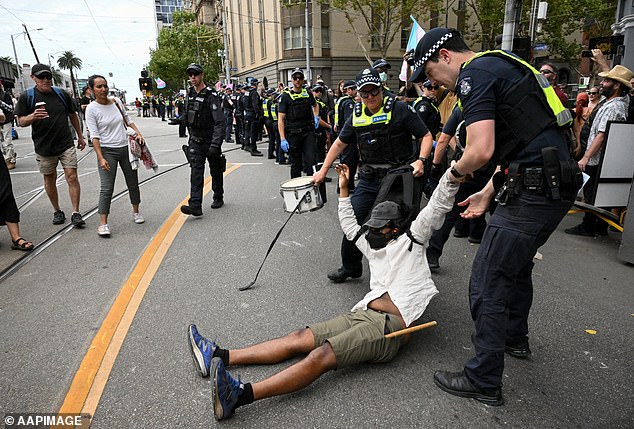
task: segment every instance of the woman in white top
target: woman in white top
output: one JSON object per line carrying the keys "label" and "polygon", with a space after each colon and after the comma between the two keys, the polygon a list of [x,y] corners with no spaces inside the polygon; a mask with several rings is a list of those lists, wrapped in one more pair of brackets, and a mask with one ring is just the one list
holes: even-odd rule
{"label": "woman in white top", "polygon": [[95,101],[86,106],[86,119],[94,149],[97,155],[101,186],[98,208],[100,219],[98,234],[103,237],[109,237],[111,232],[108,224],[108,220],[118,164],[121,168],[128,188],[130,200],[132,205],[134,222],[138,224],[143,223],[144,219],[139,212],[140,196],[137,171],[132,169],[129,158],[128,137],[126,130],[126,124],[136,132],[136,138],[140,145],[144,143],[141,133],[128,115],[121,101],[116,98],[108,98],[109,89],[106,79],[99,75],[92,75],[88,81],[88,85],[94,91]]}

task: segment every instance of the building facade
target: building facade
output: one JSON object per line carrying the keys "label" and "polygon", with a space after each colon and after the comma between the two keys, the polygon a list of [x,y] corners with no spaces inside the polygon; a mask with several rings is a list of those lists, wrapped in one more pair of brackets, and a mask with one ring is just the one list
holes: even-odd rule
{"label": "building facade", "polygon": [[184,6],[184,0],[154,0],[155,6],[155,22],[157,34],[157,37],[164,26],[171,26],[173,21],[173,14],[174,12],[183,10]]}

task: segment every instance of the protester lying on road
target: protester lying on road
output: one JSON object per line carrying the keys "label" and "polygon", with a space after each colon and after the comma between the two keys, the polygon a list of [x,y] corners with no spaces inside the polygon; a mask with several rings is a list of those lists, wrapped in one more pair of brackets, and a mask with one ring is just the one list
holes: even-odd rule
{"label": "protester lying on road", "polygon": [[[253,345],[243,349],[228,350],[200,335],[195,325],[190,325],[188,334],[194,363],[202,377],[213,376],[213,398],[215,419],[220,420],[231,417],[237,407],[265,398],[293,392],[306,387],[326,372],[364,362],[388,362],[394,358],[402,345],[407,342],[407,335],[388,339],[384,335],[409,326],[421,317],[432,297],[438,293],[427,266],[425,248],[433,230],[441,227],[445,214],[452,208],[459,181],[448,171],[442,178],[428,205],[422,210],[408,228],[403,207],[391,200],[377,204],[363,228],[356,221],[348,194],[349,169],[344,163],[337,167],[340,188],[339,215],[341,226],[348,239],[356,241],[356,245],[369,261],[370,273],[370,292],[348,312],[325,322],[313,324],[282,337]],[[251,384],[234,379],[225,367],[231,365],[257,365],[278,363],[303,354],[308,355],[293,365],[265,380]]]}

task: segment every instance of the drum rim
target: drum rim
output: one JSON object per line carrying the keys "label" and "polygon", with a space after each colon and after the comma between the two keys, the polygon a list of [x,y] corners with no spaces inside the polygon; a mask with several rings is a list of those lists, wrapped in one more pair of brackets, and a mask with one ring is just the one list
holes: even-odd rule
{"label": "drum rim", "polygon": [[[280,184],[280,189],[283,190],[289,189],[288,190],[300,189],[306,187],[316,187],[315,183],[311,183],[312,177],[308,176],[304,176],[300,177],[292,178],[285,181]],[[294,181],[301,182],[301,181],[306,182],[298,185],[292,185],[284,186]]]}

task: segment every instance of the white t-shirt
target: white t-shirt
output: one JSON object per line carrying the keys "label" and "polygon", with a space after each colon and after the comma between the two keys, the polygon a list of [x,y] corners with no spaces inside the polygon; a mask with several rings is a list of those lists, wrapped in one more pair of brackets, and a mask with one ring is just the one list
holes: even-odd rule
{"label": "white t-shirt", "polygon": [[[122,115],[118,108],[114,103],[103,105],[93,101],[86,108],[86,120],[91,139],[97,137],[100,141],[100,146],[114,148],[124,147],[128,145],[128,138]],[[114,102],[116,102],[126,118],[128,124],[133,123],[120,100],[114,97]]]}

